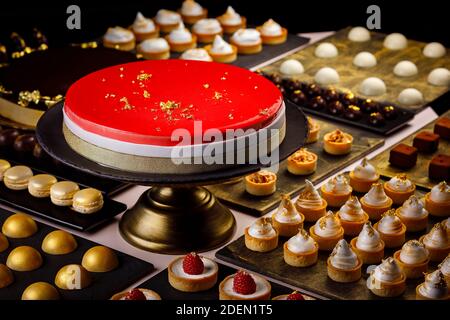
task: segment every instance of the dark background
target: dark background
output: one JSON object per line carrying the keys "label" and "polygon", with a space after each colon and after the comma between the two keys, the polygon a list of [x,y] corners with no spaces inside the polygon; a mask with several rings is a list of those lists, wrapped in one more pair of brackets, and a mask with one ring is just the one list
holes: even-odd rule
{"label": "dark background", "polygon": [[[245,0],[197,0],[204,6],[208,8],[212,17],[222,14],[229,3],[233,5],[237,11],[248,18],[250,24],[258,25],[271,17],[285,26],[292,32],[306,32],[332,30],[336,30],[349,25],[365,25],[367,17],[366,11],[367,5],[374,4],[381,6],[382,32],[401,32],[410,38],[425,41],[439,41],[450,47],[449,24],[449,14],[444,1],[393,1],[303,0],[277,0],[267,1]],[[2,0],[0,4],[0,42],[6,42],[11,32],[16,31],[27,37],[30,29],[36,26],[42,29],[49,39],[52,46],[60,45],[70,42],[77,42],[89,40],[101,36],[105,31],[107,27],[116,25],[129,26],[133,21],[137,10],[142,11],[146,16],[153,17],[159,8],[179,9],[182,0],[156,0],[88,1],[64,0],[54,1],[38,1]],[[66,27],[66,7],[71,4],[77,4],[81,7],[82,15],[81,19],[82,31],[69,31]]]}

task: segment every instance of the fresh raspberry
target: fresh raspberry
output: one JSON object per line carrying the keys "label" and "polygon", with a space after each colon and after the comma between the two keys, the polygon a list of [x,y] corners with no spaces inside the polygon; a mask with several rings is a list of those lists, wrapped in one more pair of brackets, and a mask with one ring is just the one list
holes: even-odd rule
{"label": "fresh raspberry", "polygon": [[136,289],[133,289],[125,295],[125,300],[147,300],[146,297],[139,289],[135,288]]}
{"label": "fresh raspberry", "polygon": [[250,274],[246,272],[241,270],[242,271],[238,271],[234,277],[233,284],[233,290],[237,293],[245,295],[253,294],[256,290],[256,284],[253,278]]}
{"label": "fresh raspberry", "polygon": [[304,300],[304,299],[303,295],[296,291],[293,292],[287,296],[286,300]]}
{"label": "fresh raspberry", "polygon": [[204,270],[204,266],[203,261],[202,261],[200,256],[193,252],[191,253],[186,255],[183,260],[183,268],[184,272],[190,275],[197,275],[202,274]]}

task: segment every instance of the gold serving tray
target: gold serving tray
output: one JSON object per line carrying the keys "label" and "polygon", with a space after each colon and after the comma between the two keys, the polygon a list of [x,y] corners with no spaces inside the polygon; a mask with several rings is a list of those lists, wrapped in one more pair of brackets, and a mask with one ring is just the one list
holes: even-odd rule
{"label": "gold serving tray", "polygon": [[[418,157],[416,165],[412,169],[407,170],[395,167],[390,165],[389,162],[390,149],[381,153],[371,160],[371,161],[377,168],[379,175],[390,178],[400,173],[406,173],[409,179],[419,186],[430,189],[438,183],[440,182],[429,179],[428,172],[429,163],[434,156],[438,154],[445,154],[450,155],[450,141],[444,139],[440,139],[438,149],[435,153],[431,154],[418,153]],[[432,131],[437,120],[412,134],[400,142],[412,146],[414,137],[418,132],[427,130]],[[448,111],[440,117],[450,117],[450,111]]]}
{"label": "gold serving tray", "polygon": [[[279,72],[279,68],[282,62],[288,59],[296,59],[302,62],[306,72],[301,75],[291,77],[307,83],[313,83],[315,73],[322,67],[331,67],[336,69],[340,76],[340,83],[332,86],[341,91],[351,91],[361,98],[369,98],[373,100],[401,106],[397,100],[398,95],[404,88],[417,88],[424,96],[424,105],[406,108],[416,112],[449,91],[448,86],[435,86],[428,84],[427,79],[429,72],[435,68],[442,67],[450,69],[450,50],[447,50],[447,54],[441,58],[433,59],[425,57],[421,52],[427,43],[408,39],[408,46],[405,50],[394,51],[384,48],[383,43],[386,34],[371,32],[371,41],[359,43],[348,40],[347,36],[351,27],[347,27],[326,38],[263,68],[262,71],[270,74]],[[360,83],[367,77],[379,77],[384,81],[387,87],[387,93],[381,96],[375,97],[364,96],[358,92]],[[393,74],[394,65],[403,60],[410,60],[416,64],[419,71],[417,75],[410,77],[399,77]],[[362,51],[371,52],[377,58],[378,64],[374,67],[365,69],[354,66],[352,62],[355,55]],[[317,58],[314,54],[316,47],[322,42],[332,42],[337,48],[340,54],[335,58],[325,59]]]}

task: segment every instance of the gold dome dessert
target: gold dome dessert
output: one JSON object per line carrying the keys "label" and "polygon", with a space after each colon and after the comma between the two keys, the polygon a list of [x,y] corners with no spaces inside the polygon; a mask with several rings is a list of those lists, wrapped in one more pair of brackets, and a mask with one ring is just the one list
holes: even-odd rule
{"label": "gold dome dessert", "polygon": [[301,213],[305,216],[305,221],[312,222],[316,222],[319,218],[323,217],[326,213],[327,202],[323,199],[310,181],[306,179],[305,182],[305,187],[299,196],[295,204],[297,211]]}
{"label": "gold dome dessert", "polygon": [[396,215],[394,209],[393,209],[386,212],[382,215],[382,219],[375,224],[374,227],[380,234],[381,238],[384,242],[387,248],[394,248],[402,246],[404,244],[405,240],[406,227]]}
{"label": "gold dome dessert", "polygon": [[74,264],[70,264],[61,268],[56,275],[55,279],[55,283],[58,288],[65,290],[79,290],[87,287],[91,284],[92,280],[91,276],[85,268],[80,265]]}
{"label": "gold dome dessert", "polygon": [[316,171],[318,158],[317,155],[309,151],[305,148],[301,148],[290,156],[288,157],[287,162],[287,168],[289,172],[295,175],[309,175]]}
{"label": "gold dome dessert", "polygon": [[65,231],[61,230],[56,230],[47,234],[42,243],[42,250],[46,253],[53,255],[62,255],[70,253],[74,251],[77,247],[77,243],[74,237],[69,233]]}
{"label": "gold dome dessert", "polygon": [[272,226],[270,219],[266,218],[260,218],[254,222],[251,226],[245,229],[245,244],[247,248],[253,251],[260,252],[267,252],[273,250],[277,247],[278,243],[278,233]]}
{"label": "gold dome dessert", "polygon": [[29,246],[19,246],[12,250],[9,255],[6,263],[8,267],[12,270],[17,271],[31,271],[37,269],[41,266],[43,262],[41,254],[35,249]]}
{"label": "gold dome dessert", "polygon": [[4,172],[10,168],[11,166],[9,162],[5,160],[1,159],[0,160],[0,181],[3,180]]}
{"label": "gold dome dessert", "polygon": [[96,212],[102,209],[104,202],[102,193],[98,190],[93,188],[87,188],[77,192],[73,195],[72,204],[73,209],[78,212],[84,214],[91,214]]}
{"label": "gold dome dessert", "polygon": [[428,250],[430,255],[430,260],[434,262],[440,262],[445,259],[450,252],[450,242],[446,231],[446,227],[444,223],[436,223],[427,235],[421,236],[420,240],[425,246]]}
{"label": "gold dome dessert", "polygon": [[328,180],[327,183],[322,185],[321,190],[322,198],[326,200],[329,206],[334,207],[339,207],[343,206],[350,197],[352,193],[352,188],[349,184],[347,178],[342,174],[338,174],[338,175]]}
{"label": "gold dome dessert", "polygon": [[0,264],[0,289],[4,288],[8,286],[12,283],[14,282],[14,278],[13,274],[9,268],[5,265],[4,264]]}
{"label": "gold dome dessert", "polygon": [[21,213],[17,213],[8,217],[4,222],[2,228],[2,233],[6,236],[10,238],[26,238],[31,236],[37,232],[38,228],[36,222],[29,216],[25,214]]}
{"label": "gold dome dessert", "polygon": [[12,190],[24,190],[28,188],[28,183],[29,179],[33,176],[33,172],[29,167],[21,165],[17,165],[19,166],[14,166],[6,170],[3,175],[3,181],[6,187]]}
{"label": "gold dome dessert", "polygon": [[143,288],[135,288],[129,291],[124,291],[113,295],[110,300],[161,300],[161,299],[160,295],[152,290],[147,289]]}
{"label": "gold dome dessert", "polygon": [[57,179],[53,176],[48,174],[38,174],[29,179],[28,186],[28,190],[31,195],[35,197],[42,198],[49,197],[50,195],[50,189],[53,184],[57,183]]}
{"label": "gold dome dessert", "polygon": [[332,211],[328,211],[326,215],[320,218],[310,229],[310,234],[312,238],[316,241],[319,247],[319,250],[331,251],[341,239],[343,239],[344,234],[344,230],[342,227],[338,218]]}
{"label": "gold dome dessert", "polygon": [[445,278],[448,286],[450,287],[450,253],[439,266],[438,265],[440,271],[441,271]]}
{"label": "gold dome dessert", "polygon": [[344,229],[344,235],[354,236],[359,234],[363,228],[364,224],[370,219],[367,213],[363,211],[361,205],[356,196],[351,196],[348,200],[340,209],[337,213],[338,218],[339,217],[341,224]]}
{"label": "gold dome dessert", "polygon": [[409,180],[405,174],[401,174],[394,177],[388,181],[384,183],[384,188],[386,195],[392,199],[394,204],[398,205],[402,205],[410,196],[414,195],[416,188],[415,184]]}
{"label": "gold dome dessert", "polygon": [[337,130],[328,133],[324,135],[324,146],[323,144],[324,151],[332,155],[344,155],[350,153],[351,151],[353,141],[353,137],[349,134],[337,129]]}
{"label": "gold dome dessert", "polygon": [[428,211],[424,207],[424,202],[413,194],[409,199],[405,201],[401,207],[396,210],[397,215],[405,225],[407,229],[407,231],[412,232],[420,231],[426,229],[428,224]]}
{"label": "gold dome dessert", "polygon": [[318,141],[320,129],[320,125],[312,118],[308,116],[307,118],[308,126],[308,134],[306,142],[308,144],[314,143],[314,142]]}
{"label": "gold dome dessert", "polygon": [[276,191],[276,184],[277,178],[276,174],[266,170],[261,170],[261,171],[245,176],[245,183],[246,191],[252,195],[257,196],[266,196],[272,194]]}
{"label": "gold dome dessert", "polygon": [[431,191],[425,195],[425,207],[431,215],[443,217],[448,217],[450,214],[450,186],[444,181],[433,187]]}
{"label": "gold dome dessert", "polygon": [[396,297],[402,295],[406,288],[405,282],[406,278],[396,261],[391,257],[389,257],[371,271],[368,279],[367,280],[367,285],[368,289],[372,291],[376,295],[382,297]]}
{"label": "gold dome dessert", "polygon": [[6,250],[9,246],[9,242],[5,235],[2,233],[0,233],[0,252],[2,252]]}
{"label": "gold dome dessert", "polygon": [[375,167],[368,162],[367,158],[364,158],[359,165],[358,165],[351,171],[349,175],[350,179],[350,184],[355,192],[368,192],[371,188],[372,184],[378,182],[380,176],[376,171]]}
{"label": "gold dome dessert", "polygon": [[444,276],[440,270],[433,271],[435,272],[430,273],[425,276],[425,282],[421,284],[416,287],[416,300],[449,300],[450,298],[448,287]]}
{"label": "gold dome dessert", "polygon": [[365,264],[373,264],[380,263],[384,256],[384,251],[385,245],[383,240],[381,240],[380,234],[372,226],[370,222],[366,222],[362,230],[357,237],[351,240],[351,245],[361,260]]}
{"label": "gold dome dessert", "polygon": [[302,227],[299,231],[295,236],[291,237],[288,241],[284,243],[283,247],[284,255],[284,261],[289,265],[296,267],[307,267],[312,265],[316,263],[318,259],[318,253],[319,247],[316,241],[311,237],[308,234]]}
{"label": "gold dome dessert", "polygon": [[393,203],[392,199],[387,196],[384,191],[383,187],[381,183],[374,183],[368,193],[365,194],[360,200],[363,209],[369,216],[370,220],[379,220],[384,212],[388,211],[391,207]]}
{"label": "gold dome dessert", "polygon": [[429,257],[429,253],[425,246],[420,242],[416,240],[410,240],[403,245],[402,249],[395,252],[394,254],[394,258],[402,270],[408,280],[408,278],[414,279],[417,278],[421,278],[428,268]]}
{"label": "gold dome dessert", "polygon": [[22,295],[22,300],[59,300],[59,293],[56,288],[52,285],[46,282],[35,282],[27,287],[24,291]]}
{"label": "gold dome dessert", "polygon": [[83,257],[82,261],[82,265],[87,271],[94,272],[107,272],[115,269],[119,264],[118,258],[115,252],[111,249],[107,247],[103,246],[95,246],[86,251]]}
{"label": "gold dome dessert", "polygon": [[296,234],[299,228],[303,226],[304,216],[297,211],[288,195],[283,194],[281,197],[281,202],[279,207],[276,212],[272,216],[272,224],[274,228],[278,231],[279,236],[283,236],[290,237]]}
{"label": "gold dome dessert", "polygon": [[333,280],[337,282],[345,283],[357,281],[361,278],[361,273],[362,261],[358,258],[357,254],[353,251],[345,239],[341,239],[336,245],[327,261],[327,272],[329,277]]}

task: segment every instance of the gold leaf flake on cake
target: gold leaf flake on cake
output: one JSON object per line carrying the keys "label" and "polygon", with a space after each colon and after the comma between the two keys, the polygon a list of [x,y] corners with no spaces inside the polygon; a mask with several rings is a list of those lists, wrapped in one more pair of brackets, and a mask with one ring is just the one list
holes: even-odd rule
{"label": "gold leaf flake on cake", "polygon": [[216,91],[214,93],[213,99],[218,100],[220,100],[222,98],[222,94],[220,92]]}
{"label": "gold leaf flake on cake", "polygon": [[203,87],[206,89],[207,89],[211,86],[207,83],[206,83],[202,85],[204,86]]}
{"label": "gold leaf flake on cake", "polygon": [[106,82],[106,80],[107,79],[103,78],[102,77],[101,82]]}
{"label": "gold leaf flake on cake", "polygon": [[232,120],[234,119],[233,113],[232,115],[231,112],[228,116],[229,119]]}
{"label": "gold leaf flake on cake", "polygon": [[146,90],[144,90],[143,95],[144,98],[147,99],[151,97],[150,93]]}
{"label": "gold leaf flake on cake", "polygon": [[127,97],[122,97],[119,101],[124,103],[124,107],[123,105],[122,110],[130,110],[134,109],[134,106],[130,104]]}
{"label": "gold leaf flake on cake", "polygon": [[142,81],[144,81],[150,79],[152,76],[152,74],[146,73],[142,71],[141,72],[141,73],[137,75],[137,80]]}
{"label": "gold leaf flake on cake", "polygon": [[267,116],[269,113],[269,112],[268,108],[264,108],[266,109],[261,109],[259,113],[261,115]]}

